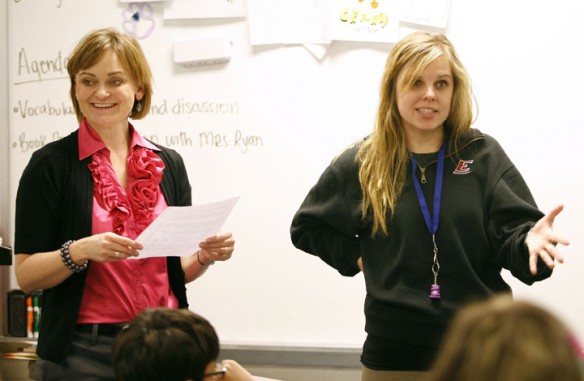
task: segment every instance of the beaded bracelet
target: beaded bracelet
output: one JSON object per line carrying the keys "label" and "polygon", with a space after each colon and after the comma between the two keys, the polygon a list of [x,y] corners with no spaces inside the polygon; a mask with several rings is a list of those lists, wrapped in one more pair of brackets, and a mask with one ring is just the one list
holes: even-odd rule
{"label": "beaded bracelet", "polygon": [[63,262],[71,271],[75,273],[79,273],[87,269],[88,265],[88,260],[86,260],[84,264],[80,266],[74,263],[71,258],[69,254],[69,246],[75,241],[69,240],[64,243],[60,249],[60,257]]}
{"label": "beaded bracelet", "polygon": [[209,266],[214,264],[215,262],[216,261],[206,262],[202,262],[199,255],[199,254],[198,250],[196,254],[197,255],[197,259],[200,265],[203,266]]}

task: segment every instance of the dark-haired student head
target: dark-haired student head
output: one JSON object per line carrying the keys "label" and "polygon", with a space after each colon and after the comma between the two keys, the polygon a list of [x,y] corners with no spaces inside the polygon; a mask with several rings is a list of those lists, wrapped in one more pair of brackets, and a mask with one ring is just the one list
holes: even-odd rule
{"label": "dark-haired student head", "polygon": [[117,337],[113,347],[114,368],[117,381],[160,381],[213,380],[250,381],[254,378],[234,360],[218,361],[220,349],[219,340],[214,328],[205,318],[186,309],[157,308],[145,310],[132,321]]}

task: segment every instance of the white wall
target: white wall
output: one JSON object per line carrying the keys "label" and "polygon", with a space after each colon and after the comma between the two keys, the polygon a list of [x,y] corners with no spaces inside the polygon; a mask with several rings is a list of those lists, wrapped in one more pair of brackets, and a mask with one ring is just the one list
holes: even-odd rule
{"label": "white wall", "polygon": [[[11,238],[9,232],[10,221],[9,204],[9,176],[8,172],[9,168],[9,135],[8,102],[3,100],[0,104],[0,235],[5,241],[5,243],[11,243]],[[8,18],[7,16],[8,6],[7,2],[0,6],[0,53],[0,99],[8,100]]]}
{"label": "white wall", "polygon": [[[154,104],[171,106],[183,100],[191,102],[223,102],[237,106],[237,112],[188,114],[183,112],[152,115],[136,124],[141,132],[166,144],[178,136],[176,148],[187,162],[195,203],[236,195],[242,196],[224,228],[235,232],[238,250],[230,262],[216,265],[202,278],[188,287],[192,308],[211,319],[226,342],[247,344],[360,346],[364,337],[362,309],[364,290],[362,277],[343,278],[318,259],[298,251],[290,244],[288,229],[293,213],[329,161],[346,145],[370,131],[377,100],[379,79],[390,45],[335,42],[320,63],[301,46],[252,48],[249,44],[246,21],[163,21],[160,3],[153,3],[156,33],[141,42],[151,62],[156,82]],[[570,247],[564,249],[566,264],[559,267],[552,278],[530,288],[512,281],[517,296],[538,300],[566,319],[583,339],[584,290],[580,282],[584,261],[581,228],[584,224],[584,202],[580,196],[583,168],[579,153],[584,136],[581,114],[584,77],[579,74],[584,63],[577,52],[584,34],[584,3],[568,0],[542,4],[527,0],[479,2],[453,0],[447,33],[473,77],[480,113],[475,126],[499,139],[526,178],[543,211],[562,201],[567,209],[558,219],[556,229],[572,239]],[[10,184],[14,187],[31,152],[18,139],[49,139],[76,129],[74,116],[41,115],[23,117],[12,109],[26,101],[33,105],[69,105],[67,80],[43,80],[15,86],[26,77],[15,70],[19,52],[24,48],[30,60],[65,57],[77,39],[90,30],[102,26],[119,26],[123,5],[115,2],[64,1],[59,9],[54,1],[10,3],[12,26],[10,37],[10,103],[1,107],[10,115],[10,140],[2,139],[11,156]],[[185,69],[171,64],[172,40],[222,35],[234,40],[233,59],[226,65]],[[226,137],[228,145],[216,147],[203,144],[199,134],[206,132]],[[237,133],[261,139],[262,144],[245,150],[234,143]],[[8,195],[2,191],[2,200],[13,202],[15,189]]]}

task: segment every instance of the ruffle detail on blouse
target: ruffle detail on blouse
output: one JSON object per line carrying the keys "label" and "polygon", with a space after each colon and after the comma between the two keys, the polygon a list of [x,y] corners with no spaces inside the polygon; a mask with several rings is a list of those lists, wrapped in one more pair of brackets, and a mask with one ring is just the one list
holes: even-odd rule
{"label": "ruffle detail on blouse", "polygon": [[158,200],[160,190],[159,185],[162,179],[163,173],[165,167],[163,161],[152,151],[144,147],[134,146],[131,151],[127,160],[128,179],[127,200],[120,196],[121,191],[110,162],[104,155],[103,150],[92,155],[92,162],[87,166],[92,174],[94,182],[94,196],[101,207],[113,216],[113,231],[119,235],[126,236],[128,219],[131,211],[134,215],[136,233],[140,234],[153,220],[153,212]]}

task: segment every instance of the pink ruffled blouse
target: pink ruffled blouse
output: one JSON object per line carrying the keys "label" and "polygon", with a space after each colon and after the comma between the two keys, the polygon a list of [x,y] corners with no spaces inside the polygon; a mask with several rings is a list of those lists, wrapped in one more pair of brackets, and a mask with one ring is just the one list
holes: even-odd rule
{"label": "pink ruffled blouse", "polygon": [[[159,185],[164,171],[164,162],[156,155],[157,147],[145,140],[130,126],[132,137],[130,153],[127,162],[127,188],[123,188],[116,176],[109,157],[110,153],[99,136],[84,119],[79,127],[79,160],[92,156],[92,162],[88,165],[94,180],[94,189],[92,234],[112,231],[120,235],[135,239],[167,206]],[[167,273],[166,257],[159,258],[134,259],[105,263],[93,261],[88,269],[79,316],[78,323],[117,323],[130,321],[145,308],[161,306],[175,308],[179,305],[171,290]]]}

